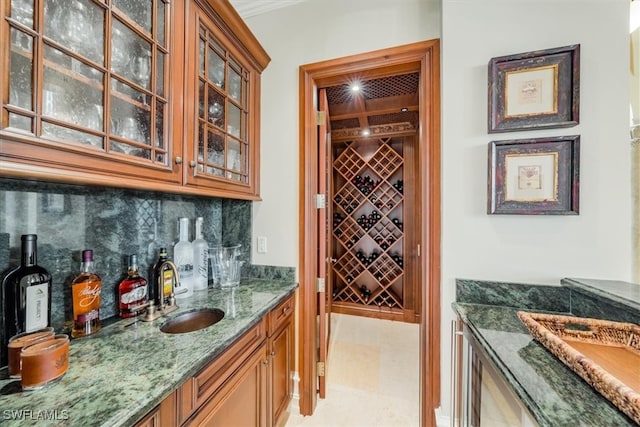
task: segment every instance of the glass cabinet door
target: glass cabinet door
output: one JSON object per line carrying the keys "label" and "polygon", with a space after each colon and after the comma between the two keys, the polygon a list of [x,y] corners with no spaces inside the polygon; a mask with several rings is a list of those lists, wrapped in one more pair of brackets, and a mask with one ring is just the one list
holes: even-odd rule
{"label": "glass cabinet door", "polygon": [[33,136],[52,144],[62,144],[72,150],[77,147],[162,166],[169,166],[169,153],[166,117],[168,105],[166,89],[169,54],[167,35],[169,5],[165,0],[9,0],[3,17],[10,36],[7,58],[9,67],[8,98],[3,93],[0,131]]}
{"label": "glass cabinet door", "polygon": [[213,31],[200,20],[198,54],[198,105],[197,160],[197,175],[217,177],[236,183],[249,184],[249,157],[248,122],[249,110],[248,97],[250,72],[218,41]]}

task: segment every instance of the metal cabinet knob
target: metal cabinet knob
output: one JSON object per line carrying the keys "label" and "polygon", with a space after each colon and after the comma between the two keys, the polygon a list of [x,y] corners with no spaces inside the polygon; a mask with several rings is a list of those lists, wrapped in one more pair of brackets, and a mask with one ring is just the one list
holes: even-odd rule
{"label": "metal cabinet knob", "polygon": [[267,359],[266,358],[263,362],[263,363],[265,366],[269,365],[269,360]]}
{"label": "metal cabinet knob", "polygon": [[177,164],[182,164],[182,158],[180,157],[176,157],[175,162]]}
{"label": "metal cabinet knob", "polygon": [[195,160],[191,160],[189,163],[189,165],[192,169],[193,168],[196,166],[196,162]]}
{"label": "metal cabinet knob", "polygon": [[274,352],[276,351],[271,351],[270,355],[273,357],[274,357],[276,353]]}

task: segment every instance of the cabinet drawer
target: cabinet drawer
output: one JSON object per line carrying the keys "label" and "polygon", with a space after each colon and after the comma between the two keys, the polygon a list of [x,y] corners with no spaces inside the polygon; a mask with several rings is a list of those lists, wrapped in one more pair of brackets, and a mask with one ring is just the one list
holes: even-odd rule
{"label": "cabinet drawer", "polygon": [[293,294],[271,311],[268,316],[268,335],[270,336],[278,330],[283,324],[287,322],[293,313],[295,308],[295,294]]}
{"label": "cabinet drawer", "polygon": [[184,427],[190,426],[206,427],[215,426],[226,427],[231,426],[254,427],[267,427],[267,391],[266,387],[267,375],[267,363],[266,345],[264,344],[245,360],[239,368],[216,392],[213,396],[206,401],[184,425]]}
{"label": "cabinet drawer", "polygon": [[242,336],[223,353],[217,357],[197,374],[187,380],[178,390],[178,412],[180,424],[184,421],[213,394],[222,387],[226,381],[242,364],[266,339],[266,322],[262,320]]}

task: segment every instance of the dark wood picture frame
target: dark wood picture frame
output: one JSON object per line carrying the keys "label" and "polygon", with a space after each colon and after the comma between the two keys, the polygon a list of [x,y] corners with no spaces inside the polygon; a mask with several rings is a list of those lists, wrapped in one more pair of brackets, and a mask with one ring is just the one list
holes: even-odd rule
{"label": "dark wood picture frame", "polygon": [[580,44],[492,58],[488,67],[488,104],[489,108],[488,133],[494,133],[534,129],[571,127],[579,124],[580,56]]}
{"label": "dark wood picture frame", "polygon": [[559,215],[579,215],[579,149],[580,135],[568,136],[496,141],[489,142],[488,171],[488,214]]}

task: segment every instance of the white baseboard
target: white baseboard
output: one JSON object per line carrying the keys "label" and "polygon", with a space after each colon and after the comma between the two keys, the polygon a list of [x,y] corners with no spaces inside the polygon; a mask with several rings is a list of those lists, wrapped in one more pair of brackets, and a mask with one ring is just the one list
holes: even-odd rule
{"label": "white baseboard", "polygon": [[450,425],[450,417],[449,415],[444,413],[441,407],[439,407],[435,409],[436,424],[438,427],[449,427]]}
{"label": "white baseboard", "polygon": [[300,408],[299,401],[300,397],[299,392],[299,388],[300,378],[297,372],[293,371],[291,375],[292,376],[293,384],[292,400],[289,406],[290,413],[296,414],[300,414]]}

